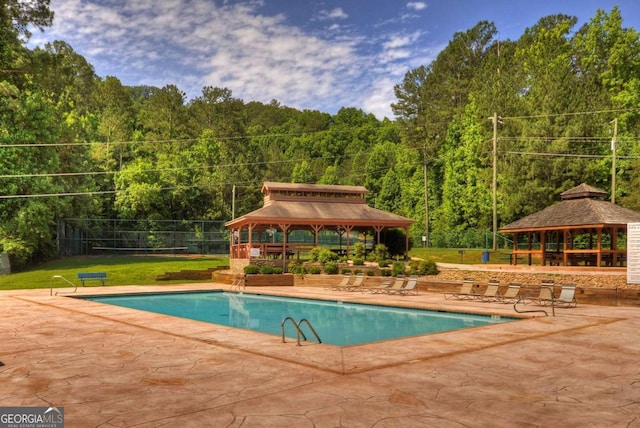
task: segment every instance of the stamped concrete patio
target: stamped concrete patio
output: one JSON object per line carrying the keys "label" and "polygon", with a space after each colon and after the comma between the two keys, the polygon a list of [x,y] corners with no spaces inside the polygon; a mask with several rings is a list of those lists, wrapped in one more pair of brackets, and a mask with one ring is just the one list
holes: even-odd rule
{"label": "stamped concrete patio", "polygon": [[[556,309],[556,317],[529,317],[522,321],[345,348],[309,343],[299,347],[293,341],[283,344],[278,337],[76,299],[39,290],[0,291],[0,377],[0,406],[64,406],[67,427],[155,427],[159,426],[210,427],[537,427],[640,427],[640,308],[581,305],[571,309]],[[310,287],[259,288],[260,293],[376,303],[513,316],[513,306],[496,303],[445,300],[441,294],[425,293],[418,296],[393,296],[329,291]],[[121,287],[79,287],[78,295],[225,288],[221,284],[191,285],[177,286]]]}

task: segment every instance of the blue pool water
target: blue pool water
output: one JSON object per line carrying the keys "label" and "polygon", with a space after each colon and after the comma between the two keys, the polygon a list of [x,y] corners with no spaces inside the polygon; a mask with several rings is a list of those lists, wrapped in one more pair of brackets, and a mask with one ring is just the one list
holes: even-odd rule
{"label": "blue pool water", "polygon": [[[189,292],[178,293],[95,296],[85,298],[93,301],[132,308],[271,334],[280,335],[282,322],[287,317],[292,317],[296,322],[306,318],[313,326],[322,342],[338,346],[346,346],[485,325],[516,320],[511,318],[423,310],[319,300],[221,292]],[[295,329],[289,322],[285,324],[286,337],[296,337]],[[302,331],[310,341],[316,340],[303,323]]]}

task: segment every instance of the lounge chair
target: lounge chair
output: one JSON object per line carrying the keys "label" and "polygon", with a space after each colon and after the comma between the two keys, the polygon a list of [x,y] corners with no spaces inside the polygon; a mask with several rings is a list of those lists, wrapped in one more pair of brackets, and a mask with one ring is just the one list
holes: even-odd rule
{"label": "lounge chair", "polygon": [[475,282],[474,278],[466,277],[468,278],[464,278],[463,282],[459,291],[454,293],[448,293],[450,294],[445,293],[445,299],[449,299],[453,298],[458,299],[475,299],[481,296],[473,291],[474,282]]}
{"label": "lounge chair", "polygon": [[349,286],[349,283],[352,277],[350,274],[344,274],[343,278],[339,284],[335,285],[330,285],[323,287],[327,290],[340,290],[344,289]]}
{"label": "lounge chair", "polygon": [[507,290],[503,294],[499,296],[499,301],[506,304],[509,303],[514,303],[518,300],[521,287],[521,283],[515,282],[511,282],[508,286]]}
{"label": "lounge chair", "polygon": [[342,279],[340,283],[335,285],[328,285],[323,288],[326,290],[333,290],[340,289],[343,287],[349,286],[348,285],[352,277],[350,274],[345,274]]}
{"label": "lounge chair", "polygon": [[543,285],[540,288],[539,296],[533,301],[538,304],[544,306],[549,305],[553,302],[555,298],[553,292],[553,287]]}
{"label": "lounge chair", "polygon": [[577,307],[577,301],[575,297],[575,291],[576,285],[573,283],[563,283],[559,297],[555,299],[555,303],[557,306],[570,307]]}
{"label": "lounge chair", "polygon": [[499,287],[500,283],[499,280],[494,279],[490,279],[488,283],[487,289],[486,289],[484,294],[480,297],[483,302],[493,302],[499,300]]}
{"label": "lounge chair", "polygon": [[391,287],[400,289],[404,286],[405,278],[403,277],[397,277],[393,283],[389,280],[385,281],[381,284],[375,287],[362,287],[362,292],[369,292],[373,294],[386,293]]}
{"label": "lounge chair", "polygon": [[541,285],[544,286],[551,287],[555,286],[555,280],[553,279],[542,279],[541,281]]}
{"label": "lounge chair", "polygon": [[404,286],[404,287],[395,289],[397,288],[392,287],[385,291],[389,294],[412,295],[418,295],[417,283],[418,277],[416,276],[411,276]]}
{"label": "lounge chair", "polygon": [[356,274],[353,283],[350,284],[343,288],[347,291],[359,291],[361,290],[363,286],[364,276],[363,274]]}

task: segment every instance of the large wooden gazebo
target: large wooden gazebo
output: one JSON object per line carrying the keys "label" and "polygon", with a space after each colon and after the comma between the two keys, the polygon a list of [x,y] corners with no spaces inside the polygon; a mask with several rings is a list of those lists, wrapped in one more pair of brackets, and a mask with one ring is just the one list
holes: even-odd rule
{"label": "large wooden gazebo", "polygon": [[[323,230],[333,231],[340,237],[346,236],[346,249],[343,254],[349,254],[352,233],[364,233],[373,232],[377,243],[380,243],[381,233],[385,228],[400,228],[404,230],[406,238],[405,247],[405,256],[409,249],[409,236],[408,229],[413,220],[368,206],[366,202],[367,189],[360,186],[302,184],[273,182],[265,182],[262,187],[264,198],[264,207],[227,222],[226,226],[230,228],[230,258],[232,270],[237,270],[253,259],[281,258],[286,269],[285,259],[318,245],[319,232]],[[288,242],[287,236],[295,230],[305,230],[313,233],[313,242],[304,244]],[[278,243],[273,237],[276,233],[279,237]]]}
{"label": "large wooden gazebo", "polygon": [[513,263],[518,264],[518,257],[525,258],[530,266],[533,259],[538,259],[543,264],[570,266],[623,266],[626,262],[626,241],[627,223],[640,222],[640,213],[603,200],[606,195],[605,191],[583,183],[561,194],[561,202],[502,227],[500,232],[513,234]]}

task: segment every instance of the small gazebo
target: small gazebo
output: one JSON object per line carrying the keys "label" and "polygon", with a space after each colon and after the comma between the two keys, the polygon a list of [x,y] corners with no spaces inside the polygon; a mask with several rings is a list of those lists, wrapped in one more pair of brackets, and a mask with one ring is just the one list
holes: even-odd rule
{"label": "small gazebo", "polygon": [[[265,182],[262,187],[264,198],[263,207],[225,223],[231,229],[230,258],[232,270],[248,263],[250,259],[281,258],[284,267],[287,258],[318,245],[318,235],[321,230],[333,231],[341,237],[346,235],[346,249],[345,254],[349,254],[350,236],[352,232],[373,232],[379,244],[384,228],[402,228],[406,235],[405,254],[409,251],[409,237],[408,228],[415,221],[407,218],[371,207],[366,202],[367,189],[360,186],[304,184],[294,183]],[[305,230],[313,233],[313,244],[288,243],[287,235],[294,230]],[[280,243],[270,239],[276,232],[281,236]]]}
{"label": "small gazebo", "polygon": [[628,223],[640,222],[640,213],[603,200],[607,193],[602,190],[583,183],[560,194],[562,201],[500,228],[501,232],[513,234],[513,263],[517,264],[518,257],[526,257],[530,266],[534,257],[540,260],[542,264],[569,266],[623,266],[626,262],[626,246],[620,244],[625,242]]}

